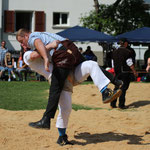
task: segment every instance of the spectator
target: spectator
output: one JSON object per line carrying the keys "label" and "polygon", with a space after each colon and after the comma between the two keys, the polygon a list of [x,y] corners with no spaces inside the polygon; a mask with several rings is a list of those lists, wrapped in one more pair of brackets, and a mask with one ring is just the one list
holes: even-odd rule
{"label": "spectator", "polygon": [[148,49],[145,51],[144,56],[144,62],[145,68],[146,68],[148,60],[149,57],[150,59],[150,45],[148,45]]}
{"label": "spectator", "polygon": [[11,81],[11,73],[13,77],[15,80],[16,78],[16,77],[13,71],[14,63],[14,59],[11,54],[10,52],[7,52],[5,56],[5,60],[6,70],[8,70],[8,81]]}
{"label": "spectator", "polygon": [[135,61],[136,55],[135,50],[132,48],[131,47],[128,40],[126,38],[122,38],[120,41],[121,48],[122,47],[124,47],[128,49],[131,53],[131,57],[133,61],[133,62],[135,66]]}
{"label": "spectator", "polygon": [[85,52],[83,52],[83,56],[84,56],[86,60],[90,60],[97,61],[97,56],[92,52],[94,51],[92,51],[90,46],[87,46],[87,48]]}
{"label": "spectator", "polygon": [[[135,62],[136,55],[135,50],[132,48],[131,47],[128,40],[126,38],[122,38],[120,41],[121,48],[122,47],[123,47],[129,50],[131,54],[131,57],[134,65],[135,67],[135,64],[136,60]],[[131,76],[131,81],[135,81],[135,77],[132,73]]]}
{"label": "spectator", "polygon": [[[134,65],[132,58],[133,55],[132,54],[129,49],[126,48],[122,46],[121,47],[114,51],[113,54],[114,67],[115,75],[118,79],[123,81],[123,84],[121,88],[122,92],[122,93],[119,99],[119,108],[121,109],[125,109],[129,107],[125,106],[125,102],[126,98],[125,99],[127,88],[128,90],[131,80],[131,75],[132,77],[131,71],[133,72],[134,76],[138,76],[136,71]],[[116,105],[117,99],[112,102],[111,101],[111,106],[112,108],[116,108],[117,107]],[[115,88],[116,89],[118,89],[117,85]]]}
{"label": "spectator", "polygon": [[8,50],[6,47],[6,42],[4,40],[1,42],[0,53],[0,79],[2,77],[5,70],[5,64],[4,59],[5,61],[5,55]]}
{"label": "spectator", "polygon": [[111,51],[106,52],[106,66],[112,68],[112,57],[113,49],[109,50]]}
{"label": "spectator", "polygon": [[79,50],[82,55],[83,51],[82,47],[79,47]]}
{"label": "spectator", "polygon": [[[17,67],[16,71],[18,75],[19,79],[19,81],[27,81],[27,74],[29,69],[28,66],[24,63],[23,58],[23,54],[25,54],[21,51],[20,50],[20,55],[17,63]],[[24,74],[24,80],[23,77],[23,72]]]}
{"label": "spectator", "polygon": [[46,78],[38,73],[36,73],[36,80],[39,81],[46,81]]}

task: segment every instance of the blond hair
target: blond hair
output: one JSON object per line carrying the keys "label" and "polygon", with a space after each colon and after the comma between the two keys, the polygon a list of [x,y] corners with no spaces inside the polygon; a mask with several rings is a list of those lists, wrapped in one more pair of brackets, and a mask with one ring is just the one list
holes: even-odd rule
{"label": "blond hair", "polygon": [[10,60],[12,56],[13,55],[9,52],[6,52],[5,57],[5,58]]}
{"label": "blond hair", "polygon": [[22,28],[18,30],[16,35],[16,39],[18,39],[18,36],[24,37],[25,34],[27,33],[27,34],[31,32],[27,29]]}

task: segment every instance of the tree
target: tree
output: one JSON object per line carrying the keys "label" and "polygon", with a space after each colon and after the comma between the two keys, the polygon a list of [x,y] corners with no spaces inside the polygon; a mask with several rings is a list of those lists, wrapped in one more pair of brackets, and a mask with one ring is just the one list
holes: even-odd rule
{"label": "tree", "polygon": [[116,2],[110,5],[106,5],[102,4],[100,6],[97,0],[94,0],[95,8],[95,10],[90,11],[88,15],[82,16],[81,15],[80,22],[84,25],[82,26],[87,27],[96,30],[105,32],[109,34],[116,35],[129,31],[133,30],[140,27],[146,26],[150,26],[150,15],[148,11],[147,10],[149,9],[148,5],[145,4],[143,0],[116,0]]}

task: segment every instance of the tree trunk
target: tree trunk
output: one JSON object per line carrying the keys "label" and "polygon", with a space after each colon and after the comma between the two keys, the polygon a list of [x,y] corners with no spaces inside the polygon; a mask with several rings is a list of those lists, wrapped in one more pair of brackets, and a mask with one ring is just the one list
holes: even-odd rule
{"label": "tree trunk", "polygon": [[[99,4],[98,0],[94,0],[94,5],[97,15],[99,14]],[[102,25],[97,22],[98,26],[98,29],[95,30],[101,31]]]}
{"label": "tree trunk", "polygon": [[94,0],[94,6],[97,14],[98,12],[99,14],[99,4],[98,0]]}

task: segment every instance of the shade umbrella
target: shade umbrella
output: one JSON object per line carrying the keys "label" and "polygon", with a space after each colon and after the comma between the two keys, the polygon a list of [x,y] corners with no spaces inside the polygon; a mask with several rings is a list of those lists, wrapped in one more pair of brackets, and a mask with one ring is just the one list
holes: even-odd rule
{"label": "shade umbrella", "polygon": [[75,41],[79,41],[84,42],[82,41],[98,42],[110,42],[114,40],[114,37],[98,31],[90,29],[83,27],[78,26],[74,26],[74,27],[67,29],[63,31],[56,33],[59,34],[61,36],[62,36],[69,39],[70,40]]}
{"label": "shade umbrella", "polygon": [[148,27],[141,27],[143,28],[139,28],[132,31],[121,34],[117,36],[116,37],[117,41],[118,40],[122,38],[125,38],[129,41],[135,43],[133,42],[140,43],[150,43],[150,28]]}

